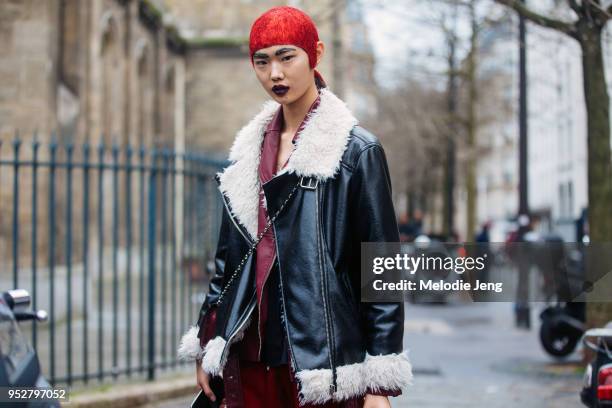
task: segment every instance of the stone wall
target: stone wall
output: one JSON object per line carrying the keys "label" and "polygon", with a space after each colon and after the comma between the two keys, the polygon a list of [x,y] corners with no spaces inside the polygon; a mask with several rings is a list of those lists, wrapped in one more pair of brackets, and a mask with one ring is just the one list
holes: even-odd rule
{"label": "stone wall", "polygon": [[56,125],[55,114],[56,98],[54,86],[57,70],[55,62],[57,54],[57,31],[55,23],[59,9],[57,0],[8,0],[0,2],[0,53],[2,60],[0,67],[0,134],[4,139],[18,129],[24,134],[29,134],[36,129],[45,133]]}
{"label": "stone wall", "polygon": [[[0,2],[0,51],[2,58],[0,75],[0,159],[13,159],[12,139],[18,133],[23,142],[18,155],[21,160],[32,159],[31,144],[35,134],[41,143],[37,158],[44,163],[49,161],[49,142],[58,141],[57,160],[63,162],[66,158],[65,144],[74,144],[74,162],[83,162],[83,143],[88,142],[92,145],[90,160],[97,163],[99,157],[96,148],[102,142],[106,144],[105,162],[112,163],[111,142],[121,148],[120,163],[125,159],[124,150],[127,145],[148,147],[185,147],[185,48],[181,38],[163,22],[163,17],[148,1],[126,0],[8,0]],[[20,266],[31,264],[31,235],[35,224],[38,232],[36,247],[39,265],[45,265],[48,257],[50,230],[50,178],[48,166],[43,163],[38,169],[36,219],[33,218],[33,171],[31,165],[21,166],[16,174],[12,165],[4,164],[0,166],[0,226],[0,258],[4,260],[2,267],[12,268],[13,228],[13,213],[18,217],[18,255]],[[56,171],[56,195],[53,201],[56,224],[53,234],[56,240],[56,262],[64,262],[67,235],[66,214],[69,203],[73,204],[73,231],[74,259],[80,258],[81,251],[83,214],[83,172],[80,167],[72,172],[72,194],[67,196],[67,172],[59,166]],[[96,233],[93,222],[98,204],[104,201],[104,241],[110,240],[112,228],[112,176],[110,170],[104,176],[101,195],[97,191],[96,172],[90,171],[90,218],[92,224],[90,244],[95,245]],[[125,199],[127,190],[125,176],[120,174],[118,193],[120,203],[118,213],[121,227],[126,219]],[[19,193],[16,214],[13,208],[15,173],[18,181]],[[134,211],[133,221],[137,226],[144,214]],[[125,232],[120,233],[120,246],[125,240]]]}
{"label": "stone wall", "polygon": [[187,142],[188,146],[218,153],[225,156],[238,130],[260,110],[263,102],[269,98],[259,83],[248,60],[248,52],[240,47],[231,47],[214,48],[204,48],[190,51],[187,61]]}

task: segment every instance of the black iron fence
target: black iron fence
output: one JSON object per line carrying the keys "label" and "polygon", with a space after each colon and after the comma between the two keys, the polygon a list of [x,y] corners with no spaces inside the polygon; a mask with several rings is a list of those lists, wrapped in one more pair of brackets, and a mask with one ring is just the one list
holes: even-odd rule
{"label": "black iron fence", "polygon": [[166,148],[148,149],[128,146],[57,143],[52,135],[50,143],[25,142],[17,137],[0,143],[0,290],[22,288],[30,291],[34,308],[49,311],[49,322],[22,326],[39,354],[44,373],[52,384],[72,384],[76,381],[102,380],[108,377],[142,375],[153,380],[157,371],[176,368],[181,364],[175,356],[181,334],[195,321],[208,281],[207,266],[214,254],[222,205],[213,176],[224,163],[203,155],[177,152]]}

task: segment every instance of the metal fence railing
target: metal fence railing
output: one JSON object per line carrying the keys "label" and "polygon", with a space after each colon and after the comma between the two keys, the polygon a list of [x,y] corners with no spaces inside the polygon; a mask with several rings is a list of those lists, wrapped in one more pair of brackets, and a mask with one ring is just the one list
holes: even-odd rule
{"label": "metal fence railing", "polygon": [[30,291],[33,308],[48,310],[49,322],[22,326],[37,351],[45,374],[52,384],[105,379],[109,377],[141,375],[153,380],[157,371],[179,367],[176,351],[181,334],[195,321],[208,279],[206,266],[214,253],[222,205],[213,176],[224,163],[203,155],[176,152],[167,148],[147,149],[128,146],[57,143],[52,135],[50,143],[25,142],[16,136],[11,142],[0,142],[0,291],[21,287]]}

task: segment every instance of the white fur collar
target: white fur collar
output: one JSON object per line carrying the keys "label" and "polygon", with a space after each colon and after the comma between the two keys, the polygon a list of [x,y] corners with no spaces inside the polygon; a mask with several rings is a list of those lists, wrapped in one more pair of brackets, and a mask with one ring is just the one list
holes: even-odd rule
{"label": "white fur collar", "polygon": [[[351,129],[358,123],[343,101],[326,88],[321,88],[320,93],[320,103],[309,115],[306,123],[297,140],[295,149],[291,155],[286,167],[280,173],[294,173],[299,176],[315,177],[320,180],[333,178],[339,169],[342,156],[348,144]],[[265,102],[260,112],[245,126],[239,131],[230,150],[229,159],[232,163],[219,174],[220,190],[227,197],[234,217],[242,224],[254,240],[256,236],[258,224],[258,203],[260,188],[258,170],[263,133],[280,105],[272,100]]]}

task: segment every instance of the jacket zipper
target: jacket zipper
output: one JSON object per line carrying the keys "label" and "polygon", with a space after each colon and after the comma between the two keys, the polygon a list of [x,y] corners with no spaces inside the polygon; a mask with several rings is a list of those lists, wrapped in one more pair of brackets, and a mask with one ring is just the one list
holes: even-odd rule
{"label": "jacket zipper", "polygon": [[[288,325],[286,321],[286,315],[285,316],[285,323],[284,325],[287,337],[287,341],[289,346],[290,356],[291,361],[293,369],[297,372],[298,368],[293,351],[293,347],[291,343],[291,338],[290,338]],[[283,309],[283,313],[286,314],[286,308],[285,301],[283,281],[281,266],[279,260],[279,278],[281,290],[281,298]],[[276,253],[279,254],[278,245],[278,241],[276,238],[275,241]],[[278,235],[274,224],[273,222],[273,226],[275,237],[279,236]]]}
{"label": "jacket zipper", "polygon": [[255,294],[255,304],[249,306],[245,312],[244,316],[238,324],[236,329],[228,338],[223,349],[220,361],[224,361],[226,355],[230,345],[231,345],[231,340],[242,330],[243,326],[247,323],[250,316],[254,309],[254,307],[257,302],[256,297],[256,292]]}
{"label": "jacket zipper", "polygon": [[[258,317],[258,328],[257,326],[259,342],[258,355],[258,359],[261,359],[261,355],[262,341],[260,328],[261,310],[259,299],[257,299]],[[275,255],[269,268],[268,269],[264,278],[264,284],[262,288],[262,298],[265,291],[265,286],[267,282],[267,279],[273,266],[276,259],[276,255]]]}
{"label": "jacket zipper", "polygon": [[322,246],[323,245],[319,213],[319,190],[318,187],[315,191],[316,204],[315,208],[316,214],[317,246],[319,262],[319,267],[321,275],[321,283],[325,321],[327,340],[329,351],[329,361],[332,372],[332,383],[330,386],[331,393],[334,394],[337,388],[336,378],[337,380],[336,369],[334,361],[333,327],[331,324],[331,319],[328,308],[329,300],[327,290],[326,276],[324,268],[324,262]]}
{"label": "jacket zipper", "polygon": [[[257,299],[258,317],[258,328],[257,326],[259,344],[258,351],[258,360],[262,359],[261,358],[262,341],[260,329],[261,309],[259,299]],[[267,279],[276,259],[276,253],[268,269],[264,278],[264,284],[262,288],[262,297],[265,290],[266,282],[267,284]],[[260,181],[261,186],[260,188],[263,193],[265,198],[265,192],[262,188],[268,183],[275,177],[278,175],[278,170],[269,181],[261,183],[261,178]],[[276,241],[276,231],[275,232],[274,237],[274,241]],[[266,212],[267,214],[267,209]]]}

